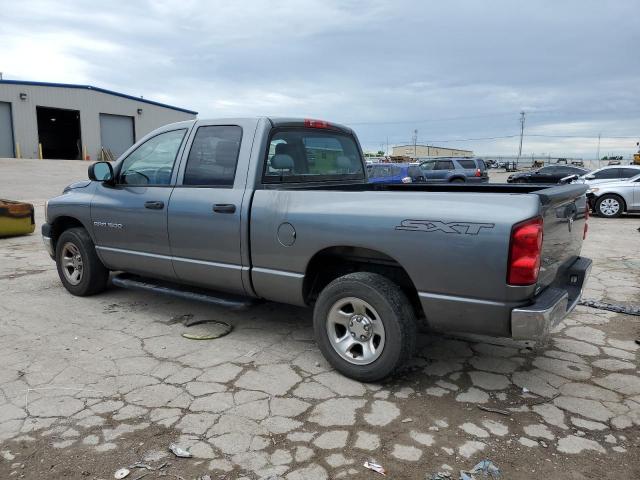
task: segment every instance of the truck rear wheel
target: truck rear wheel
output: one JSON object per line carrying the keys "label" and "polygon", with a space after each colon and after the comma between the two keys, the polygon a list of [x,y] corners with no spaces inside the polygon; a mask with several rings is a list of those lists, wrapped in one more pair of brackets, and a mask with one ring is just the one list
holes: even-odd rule
{"label": "truck rear wheel", "polygon": [[373,382],[381,380],[389,376],[410,359],[415,349],[416,327],[415,313],[408,299],[398,286],[382,275],[365,272],[357,272],[340,277],[326,286],[319,296],[314,309],[314,330],[317,343],[322,353],[334,368],[346,376],[364,382]]}
{"label": "truck rear wheel", "polygon": [[61,234],[56,243],[56,263],[59,276],[65,288],[75,296],[88,296],[101,292],[106,288],[109,272],[104,266],[96,254],[94,245],[90,237],[84,228],[77,227],[66,230]]}

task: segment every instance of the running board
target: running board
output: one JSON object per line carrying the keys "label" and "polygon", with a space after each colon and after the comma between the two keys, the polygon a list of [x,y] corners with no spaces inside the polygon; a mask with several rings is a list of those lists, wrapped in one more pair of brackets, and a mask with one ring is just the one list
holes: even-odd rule
{"label": "running board", "polygon": [[245,308],[257,304],[261,300],[230,294],[210,291],[196,287],[185,286],[155,279],[151,279],[124,273],[112,275],[111,281],[114,286],[130,289],[134,289],[159,293],[175,296],[183,299],[200,301],[228,308],[237,309]]}

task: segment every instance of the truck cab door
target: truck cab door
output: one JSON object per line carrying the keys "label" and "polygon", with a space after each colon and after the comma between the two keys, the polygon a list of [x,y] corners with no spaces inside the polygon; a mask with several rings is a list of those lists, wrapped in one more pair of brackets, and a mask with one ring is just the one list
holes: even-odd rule
{"label": "truck cab door", "polygon": [[108,269],[125,271],[158,278],[175,279],[171,260],[167,230],[167,211],[175,177],[174,167],[188,129],[184,127],[160,132],[149,138],[130,152],[118,166],[114,184],[99,183],[91,203],[91,218],[97,252]]}
{"label": "truck cab door", "polygon": [[206,288],[234,293],[244,294],[242,252],[248,248],[244,245],[241,221],[249,222],[243,214],[243,201],[250,202],[250,194],[245,201],[246,178],[257,121],[248,120],[218,122],[204,121],[197,122],[191,134],[178,175],[178,181],[169,202],[168,219],[169,240],[175,273],[180,281]]}

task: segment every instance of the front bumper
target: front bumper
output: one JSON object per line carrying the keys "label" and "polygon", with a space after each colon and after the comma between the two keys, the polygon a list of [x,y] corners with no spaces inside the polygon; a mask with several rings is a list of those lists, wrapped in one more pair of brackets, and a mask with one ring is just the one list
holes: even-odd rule
{"label": "front bumper", "polygon": [[48,253],[51,256],[52,260],[55,256],[54,248],[51,233],[51,227],[48,223],[44,223],[41,228],[41,231],[43,243]]}
{"label": "front bumper", "polygon": [[522,340],[534,340],[543,338],[574,309],[582,294],[583,289],[591,269],[592,261],[587,258],[580,257],[564,272],[560,275],[557,281],[548,287],[533,299],[533,303],[529,306],[513,309],[511,313],[511,330],[512,338]]}

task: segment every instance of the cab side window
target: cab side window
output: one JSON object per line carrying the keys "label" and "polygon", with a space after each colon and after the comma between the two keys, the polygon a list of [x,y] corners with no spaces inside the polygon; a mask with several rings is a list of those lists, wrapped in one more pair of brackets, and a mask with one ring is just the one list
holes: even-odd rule
{"label": "cab side window", "polygon": [[598,172],[594,175],[596,179],[608,179],[619,178],[621,177],[620,172],[621,169],[615,168],[611,168],[609,169],[605,169]]}
{"label": "cab side window", "polygon": [[621,172],[620,178],[630,178],[640,174],[640,169],[626,168],[621,169],[622,173]]}
{"label": "cab side window", "polygon": [[175,161],[187,129],[180,129],[161,133],[151,138],[142,144],[123,161],[118,177],[118,183],[125,185],[160,186],[169,185]]}
{"label": "cab side window", "polygon": [[423,170],[428,170],[426,171],[434,170],[434,169],[436,162],[434,161],[428,161],[420,164],[420,168]]}
{"label": "cab side window", "polygon": [[454,169],[453,162],[449,160],[438,160],[436,163],[434,170],[452,170]]}
{"label": "cab side window", "polygon": [[198,128],[189,153],[183,180],[183,185],[228,187],[233,186],[242,136],[242,129],[238,126],[203,126]]}

